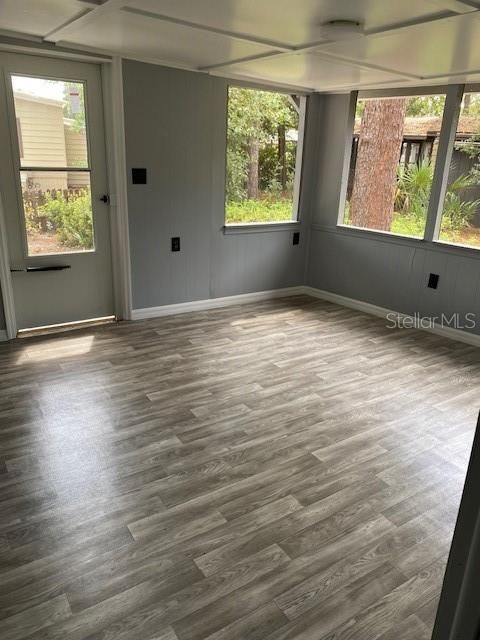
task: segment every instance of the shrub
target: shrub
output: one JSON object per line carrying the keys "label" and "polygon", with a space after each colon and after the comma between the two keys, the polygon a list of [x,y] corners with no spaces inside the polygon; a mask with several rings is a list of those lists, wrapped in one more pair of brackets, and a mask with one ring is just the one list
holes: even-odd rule
{"label": "shrub", "polygon": [[480,205],[480,200],[468,201],[464,201],[455,191],[449,190],[446,194],[444,206],[444,213],[442,221],[442,228],[447,231],[460,231],[470,227],[470,223],[477,209]]}
{"label": "shrub", "polygon": [[88,249],[93,248],[93,232],[91,199],[90,190],[83,190],[66,195],[62,192],[46,192],[45,197],[45,202],[38,210],[38,215],[43,216],[48,219],[61,243],[69,247]]}
{"label": "shrub", "polygon": [[419,165],[415,164],[407,167],[399,166],[398,175],[397,188],[395,198],[395,210],[412,216],[417,220],[425,218],[429,200],[433,177],[433,166],[428,162],[423,162]]}

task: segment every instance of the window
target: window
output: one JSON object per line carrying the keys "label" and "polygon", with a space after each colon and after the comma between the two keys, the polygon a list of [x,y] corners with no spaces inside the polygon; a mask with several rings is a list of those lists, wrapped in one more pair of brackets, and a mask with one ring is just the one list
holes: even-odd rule
{"label": "window", "polygon": [[12,82],[20,163],[20,180],[28,255],[35,255],[80,252],[94,249],[94,240],[89,163],[83,83],[13,75]]}
{"label": "window", "polygon": [[367,229],[420,238],[424,236],[428,208],[446,95],[427,95],[423,96],[362,99],[357,101],[356,112],[345,208],[343,212],[343,224]]}
{"label": "window", "polygon": [[447,189],[444,200],[439,239],[449,243],[480,248],[480,93],[465,93],[462,101],[453,150],[448,174]]}
{"label": "window", "polygon": [[226,224],[238,224],[284,222],[297,219],[301,158],[301,134],[303,128],[304,99],[284,94],[230,86],[228,94],[227,169],[226,192]]}

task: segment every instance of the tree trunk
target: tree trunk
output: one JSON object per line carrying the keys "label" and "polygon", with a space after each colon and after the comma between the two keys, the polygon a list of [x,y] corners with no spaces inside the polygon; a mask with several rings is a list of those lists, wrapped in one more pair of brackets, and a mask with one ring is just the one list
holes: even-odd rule
{"label": "tree trunk", "polygon": [[257,139],[250,139],[248,149],[248,172],[247,195],[248,199],[254,199],[258,198],[258,175],[259,153],[259,144]]}
{"label": "tree trunk", "polygon": [[471,99],[471,94],[467,93],[465,95],[464,93],[463,104],[463,108],[461,113],[464,115],[469,115],[470,113]]}
{"label": "tree trunk", "polygon": [[393,98],[392,99],[366,100],[361,125],[354,183],[350,205],[350,218],[353,225],[361,227],[390,231],[393,218],[398,165],[401,149],[407,99]]}
{"label": "tree trunk", "polygon": [[282,189],[282,191],[286,191],[287,183],[286,151],[286,132],[285,125],[279,125],[277,130],[278,138],[278,157],[280,169],[280,182]]}

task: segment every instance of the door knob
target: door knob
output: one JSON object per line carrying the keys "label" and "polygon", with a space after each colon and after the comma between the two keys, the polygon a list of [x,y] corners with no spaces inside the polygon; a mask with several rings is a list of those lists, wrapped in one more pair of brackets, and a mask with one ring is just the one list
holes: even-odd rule
{"label": "door knob", "polygon": [[110,196],[108,194],[104,194],[104,195],[100,197],[100,201],[104,202],[105,204],[109,204],[110,202]]}

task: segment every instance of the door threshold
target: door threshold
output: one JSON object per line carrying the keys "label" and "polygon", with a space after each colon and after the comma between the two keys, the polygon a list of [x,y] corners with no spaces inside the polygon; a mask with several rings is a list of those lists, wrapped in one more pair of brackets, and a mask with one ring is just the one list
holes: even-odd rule
{"label": "door threshold", "polygon": [[99,326],[116,322],[116,318],[113,314],[112,316],[108,316],[77,321],[47,325],[38,327],[28,328],[18,330],[17,334],[17,338],[22,338],[67,332],[80,329]]}

